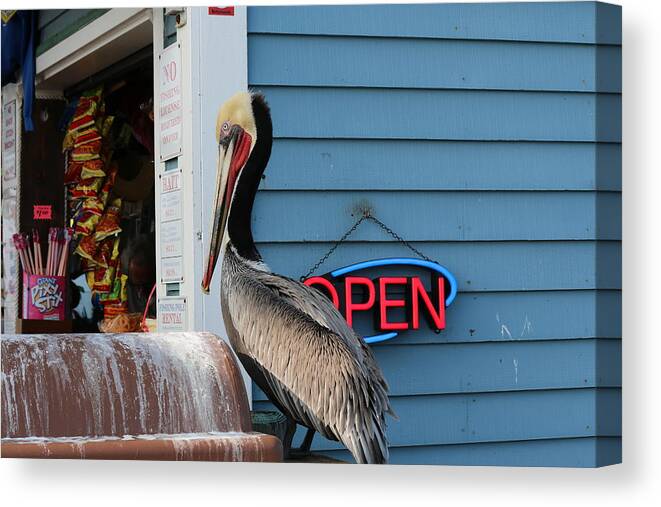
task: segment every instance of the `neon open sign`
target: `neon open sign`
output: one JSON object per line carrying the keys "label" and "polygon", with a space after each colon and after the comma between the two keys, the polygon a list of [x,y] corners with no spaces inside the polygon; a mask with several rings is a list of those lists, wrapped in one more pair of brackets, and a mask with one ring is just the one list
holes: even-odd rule
{"label": "neon open sign", "polygon": [[[342,313],[349,325],[353,326],[354,318],[358,312],[371,312],[377,334],[363,337],[368,344],[392,339],[403,331],[420,329],[423,319],[433,331],[440,331],[445,328],[445,320],[446,308],[454,301],[457,291],[457,282],[453,275],[444,267],[434,262],[413,258],[387,258],[361,262],[335,270],[323,276],[309,277],[304,283],[319,290],[328,297]],[[430,273],[431,282],[429,292],[425,287],[421,276],[379,276],[373,279],[364,275],[370,270],[387,266],[412,266],[424,269]],[[406,318],[397,320],[392,315],[394,309],[404,309]]]}

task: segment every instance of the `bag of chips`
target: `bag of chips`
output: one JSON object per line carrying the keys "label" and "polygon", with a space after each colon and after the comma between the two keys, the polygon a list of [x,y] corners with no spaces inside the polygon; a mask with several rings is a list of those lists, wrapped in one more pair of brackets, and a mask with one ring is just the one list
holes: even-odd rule
{"label": "bag of chips", "polygon": [[104,333],[116,333],[141,332],[141,323],[142,315],[138,313],[127,314],[127,309],[125,304],[119,304],[117,305],[104,305],[104,320],[99,323],[99,330]]}
{"label": "bag of chips", "polygon": [[97,113],[103,110],[102,103],[102,86],[85,93],[80,97],[68,129],[71,132],[79,131],[94,124]]}
{"label": "bag of chips", "polygon": [[94,283],[92,289],[94,292],[101,293],[108,293],[111,289],[112,283],[114,279],[115,269],[110,267],[107,268],[103,267],[98,267],[94,272]]}
{"label": "bag of chips", "polygon": [[95,271],[95,278],[93,288],[93,290],[99,293],[107,293],[111,290],[119,264],[119,245],[120,239],[117,237],[112,240],[112,249],[110,258],[107,262],[108,267],[99,266]]}
{"label": "bag of chips", "polygon": [[101,241],[95,254],[95,263],[99,266],[107,268],[111,265],[112,261],[114,244],[118,238],[113,238],[109,237]]}
{"label": "bag of chips", "polygon": [[127,286],[128,276],[124,274],[122,274],[120,278],[120,301],[124,303],[128,301],[127,292]]}
{"label": "bag of chips", "polygon": [[94,271],[87,271],[86,274],[86,280],[88,287],[92,290],[93,288],[95,276]]}
{"label": "bag of chips", "polygon": [[114,122],[115,116],[109,115],[97,122],[100,133],[103,138],[107,138],[109,136],[112,126]]}
{"label": "bag of chips", "polygon": [[106,174],[104,168],[104,164],[102,158],[96,158],[98,159],[87,160],[81,163],[82,164],[81,175],[82,179],[87,179],[95,177],[104,177]]}
{"label": "bag of chips", "polygon": [[75,147],[80,147],[87,144],[95,142],[101,142],[102,137],[95,125],[89,128],[79,132],[75,138],[73,145]]}
{"label": "bag of chips", "polygon": [[109,169],[107,176],[101,189],[99,196],[100,201],[102,202],[104,206],[106,205],[111,191],[115,183],[116,176],[118,171],[118,168],[116,164],[112,164]]}
{"label": "bag of chips", "polygon": [[103,182],[103,178],[90,178],[88,179],[80,180],[72,189],[70,195],[70,199],[78,199],[82,198],[95,196],[98,194]]}
{"label": "bag of chips", "polygon": [[79,100],[73,117],[69,126],[69,131],[75,132],[90,126],[94,125],[95,116],[98,108],[98,101],[91,97],[86,97],[82,96]]}
{"label": "bag of chips", "polygon": [[100,158],[100,154],[102,146],[101,141],[97,140],[80,146],[74,147],[71,153],[71,157],[73,160],[78,162],[96,159]]}
{"label": "bag of chips", "polygon": [[[86,260],[88,265],[96,265],[95,255],[98,248],[98,245],[93,235],[89,235],[82,238],[74,252],[85,260]],[[90,288],[93,288],[93,284],[94,278],[92,278],[92,284],[89,283],[89,273],[88,275],[88,284]]]}
{"label": "bag of chips", "polygon": [[76,184],[81,181],[82,177],[82,170],[83,164],[79,162],[70,161],[67,170],[64,177],[64,184],[67,185]]}
{"label": "bag of chips", "polygon": [[120,221],[120,215],[122,202],[122,198],[115,198],[106,208],[102,218],[101,219],[96,228],[95,236],[98,242],[110,236],[121,232]]}
{"label": "bag of chips", "polygon": [[103,204],[97,196],[92,196],[84,199],[82,209],[82,213],[89,213],[101,216],[103,215],[104,208]]}
{"label": "bag of chips", "polygon": [[117,270],[113,283],[111,291],[107,294],[101,295],[100,300],[104,305],[109,304],[117,304],[121,303],[122,276],[126,276],[120,274],[119,270]]}
{"label": "bag of chips", "polygon": [[[88,212],[83,212],[78,220],[75,225],[74,230],[75,234],[86,237],[88,236],[94,238],[94,231],[101,217],[97,214]],[[94,239],[95,243],[97,241]]]}

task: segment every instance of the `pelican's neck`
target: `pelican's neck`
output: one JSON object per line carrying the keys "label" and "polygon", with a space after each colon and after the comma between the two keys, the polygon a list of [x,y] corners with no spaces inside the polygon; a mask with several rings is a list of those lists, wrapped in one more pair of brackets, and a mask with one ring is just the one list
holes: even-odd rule
{"label": "pelican's neck", "polygon": [[272,126],[269,112],[261,97],[254,96],[252,102],[253,111],[257,132],[255,145],[249,158],[238,179],[230,209],[227,228],[227,236],[238,256],[250,261],[261,262],[261,257],[254,243],[251,227],[251,216],[253,205],[260,181],[269,159],[272,145]]}

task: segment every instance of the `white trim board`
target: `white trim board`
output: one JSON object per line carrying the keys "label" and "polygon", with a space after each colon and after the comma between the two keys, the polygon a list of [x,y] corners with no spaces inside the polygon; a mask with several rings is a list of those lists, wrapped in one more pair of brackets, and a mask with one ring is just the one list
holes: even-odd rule
{"label": "white trim board", "polygon": [[36,87],[54,90],[62,90],[77,83],[99,71],[151,44],[153,36],[152,9],[139,9],[118,8],[112,9],[37,57],[36,62]]}

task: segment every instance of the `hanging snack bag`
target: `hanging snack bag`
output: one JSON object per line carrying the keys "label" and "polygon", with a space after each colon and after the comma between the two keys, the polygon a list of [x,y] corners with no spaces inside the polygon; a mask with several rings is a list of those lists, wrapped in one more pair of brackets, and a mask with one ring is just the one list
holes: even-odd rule
{"label": "hanging snack bag", "polygon": [[101,105],[102,86],[98,88],[87,92],[80,97],[73,117],[70,123],[68,131],[76,132],[91,126],[93,125],[98,111],[103,108],[98,107]]}
{"label": "hanging snack bag", "polygon": [[95,236],[98,242],[112,235],[117,234],[122,230],[120,226],[120,215],[122,202],[122,198],[114,198],[107,207],[101,220],[96,228]]}
{"label": "hanging snack bag", "polygon": [[98,250],[95,254],[95,261],[96,265],[107,268],[111,265],[114,245],[116,238],[108,237],[101,241],[99,244]]}
{"label": "hanging snack bag", "polygon": [[97,142],[101,141],[102,137],[95,125],[89,128],[79,132],[75,138],[73,145],[74,148],[82,146],[90,143]]}
{"label": "hanging snack bag", "polygon": [[96,177],[104,177],[106,174],[104,168],[104,164],[101,158],[93,159],[82,162],[81,177],[85,179]]}
{"label": "hanging snack bag", "polygon": [[71,153],[72,160],[79,162],[83,161],[96,159],[100,158],[100,154],[102,146],[101,140],[97,140],[89,143],[74,147]]}
{"label": "hanging snack bag", "polygon": [[114,268],[97,267],[97,268],[94,272],[94,283],[92,288],[94,292],[102,294],[107,293],[111,290],[112,283],[114,278]]}
{"label": "hanging snack bag", "polygon": [[67,170],[64,177],[64,181],[65,185],[77,184],[81,181],[82,177],[82,172],[83,164],[79,162],[71,161],[68,166]]}
{"label": "hanging snack bag", "polygon": [[94,285],[94,280],[95,276],[94,271],[87,271],[86,274],[86,281],[88,286],[92,291],[92,289]]}
{"label": "hanging snack bag", "polygon": [[101,120],[96,123],[98,127],[100,132],[100,134],[103,138],[107,138],[109,136],[115,117],[111,115],[107,115]]}
{"label": "hanging snack bag", "polygon": [[101,302],[104,306],[108,304],[118,304],[122,302],[121,299],[122,277],[127,275],[121,275],[118,269],[113,283],[112,288],[110,293],[101,296],[100,299]]}
{"label": "hanging snack bag", "polygon": [[[82,238],[74,252],[85,260],[86,260],[88,265],[96,265],[95,255],[98,248],[98,245],[93,235],[89,235]],[[89,274],[88,276],[88,285],[92,288],[93,284],[89,284]]]}
{"label": "hanging snack bag", "polygon": [[119,264],[119,237],[114,239],[111,257],[108,263],[108,268],[100,267],[95,270],[95,278],[93,290],[99,293],[106,293],[110,292],[115,278],[115,274]]}
{"label": "hanging snack bag", "polygon": [[85,179],[78,182],[75,187],[72,188],[70,195],[71,199],[78,199],[95,196],[98,194],[103,182],[103,178],[88,178],[90,179]]}
{"label": "hanging snack bag", "polygon": [[120,301],[125,304],[128,300],[127,291],[127,287],[128,275],[122,274],[121,276]]}
{"label": "hanging snack bag", "polygon": [[100,192],[99,197],[100,200],[104,206],[106,205],[111,191],[114,185],[116,176],[118,171],[118,168],[116,164],[112,164],[110,167],[106,178]]}
{"label": "hanging snack bag", "polygon": [[101,217],[98,214],[87,211],[83,211],[81,214],[79,219],[76,223],[74,228],[74,232],[78,235],[94,237],[94,231]]}

